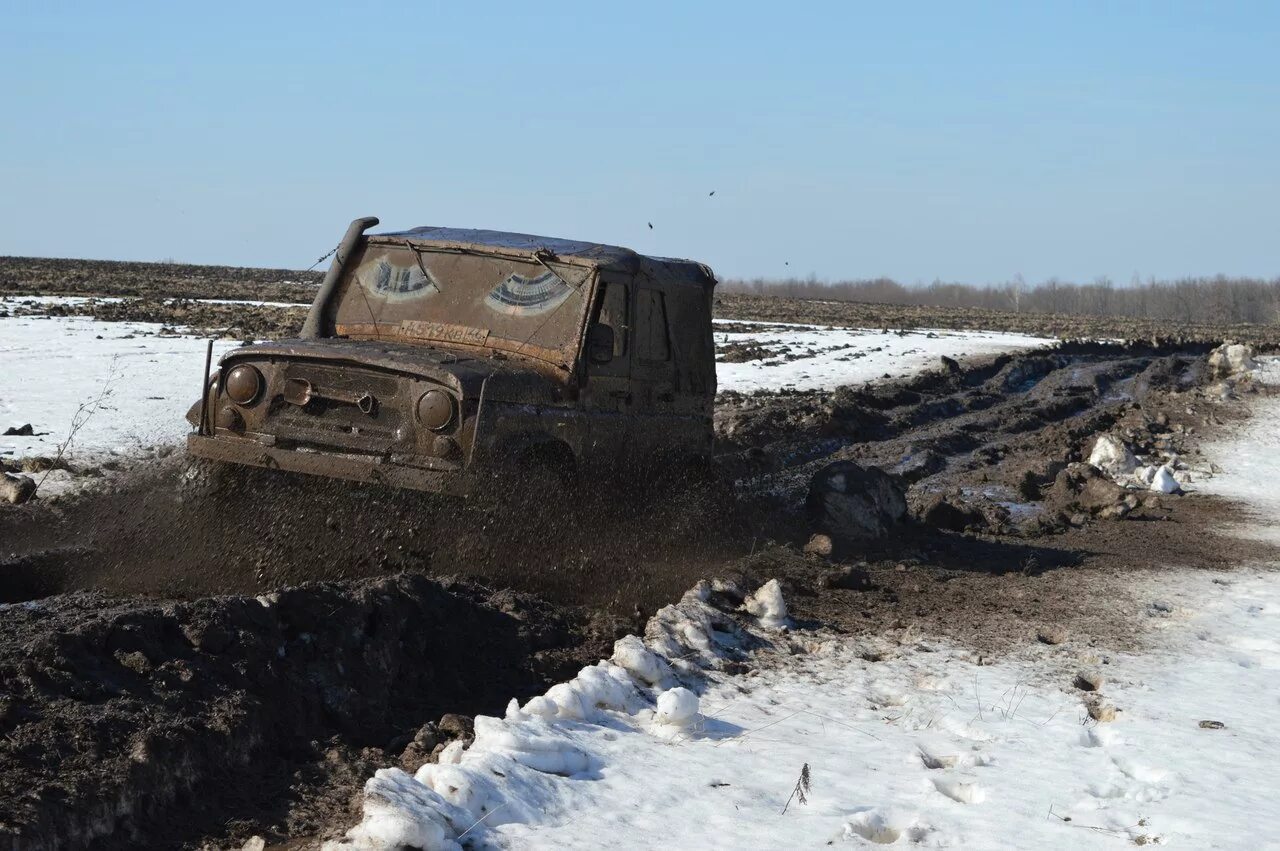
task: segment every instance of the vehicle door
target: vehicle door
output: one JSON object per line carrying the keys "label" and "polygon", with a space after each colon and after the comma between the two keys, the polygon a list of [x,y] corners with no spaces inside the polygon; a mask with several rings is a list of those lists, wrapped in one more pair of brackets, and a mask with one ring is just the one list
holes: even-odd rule
{"label": "vehicle door", "polygon": [[670,445],[684,456],[710,456],[713,451],[713,417],[716,386],[714,340],[712,330],[710,292],[701,286],[679,285],[666,290],[665,305],[675,371],[675,400],[670,419]]}
{"label": "vehicle door", "polygon": [[678,439],[673,431],[676,394],[676,374],[666,293],[659,287],[637,285],[633,301],[634,320],[632,374],[632,427],[635,431],[632,442],[633,450],[650,459],[673,448]]}
{"label": "vehicle door", "polygon": [[[584,344],[584,384],[580,398],[589,420],[588,431],[591,452],[583,454],[587,466],[612,467],[621,461],[628,451],[634,400],[631,390],[632,365],[631,314],[632,287],[629,278],[602,275],[598,288]],[[605,346],[600,341],[611,336]]]}

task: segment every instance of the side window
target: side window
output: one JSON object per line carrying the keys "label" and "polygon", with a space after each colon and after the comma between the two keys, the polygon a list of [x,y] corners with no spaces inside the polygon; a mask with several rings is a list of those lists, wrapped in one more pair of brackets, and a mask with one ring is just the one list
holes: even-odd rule
{"label": "side window", "polygon": [[638,292],[637,307],[637,355],[642,360],[653,362],[667,362],[670,358],[670,348],[667,324],[667,316],[663,292],[656,290],[641,288]]}
{"label": "side window", "polygon": [[598,320],[600,323],[610,326],[614,332],[614,343],[613,354],[615,359],[623,357],[627,354],[628,322],[628,288],[625,284],[607,283],[604,288]]}

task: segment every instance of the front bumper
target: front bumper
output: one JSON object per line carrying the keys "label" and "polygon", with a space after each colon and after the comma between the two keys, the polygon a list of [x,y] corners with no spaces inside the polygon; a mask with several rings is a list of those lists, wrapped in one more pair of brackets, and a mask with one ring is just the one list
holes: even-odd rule
{"label": "front bumper", "polygon": [[224,462],[353,481],[380,483],[393,487],[455,495],[466,495],[470,490],[470,480],[461,469],[443,469],[401,464],[375,457],[319,450],[297,450],[265,445],[252,439],[227,436],[211,437],[192,433],[187,440],[187,451],[194,456]]}

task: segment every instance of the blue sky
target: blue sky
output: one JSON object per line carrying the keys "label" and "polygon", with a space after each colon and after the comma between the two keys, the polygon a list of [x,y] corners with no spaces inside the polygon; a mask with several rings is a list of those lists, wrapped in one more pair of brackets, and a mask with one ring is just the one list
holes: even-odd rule
{"label": "blue sky", "polygon": [[641,251],[702,259],[726,276],[988,281],[1154,277],[1213,274],[1280,276],[1280,5],[1187,3],[939,4],[775,3],[514,4],[352,3],[43,3],[3,0],[0,30],[0,253],[305,267],[334,244],[352,217],[377,214],[388,229],[434,224],[514,230],[623,244]]}

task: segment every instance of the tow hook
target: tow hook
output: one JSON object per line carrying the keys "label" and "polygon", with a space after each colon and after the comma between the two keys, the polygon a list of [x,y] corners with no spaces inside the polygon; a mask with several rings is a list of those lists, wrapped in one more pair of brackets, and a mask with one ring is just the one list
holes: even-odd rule
{"label": "tow hook", "polygon": [[314,387],[309,380],[295,378],[286,379],[283,396],[286,402],[303,408],[314,399],[322,399],[339,403],[353,405],[367,415],[372,415],[376,408],[377,402],[374,396],[366,391],[326,390]]}

